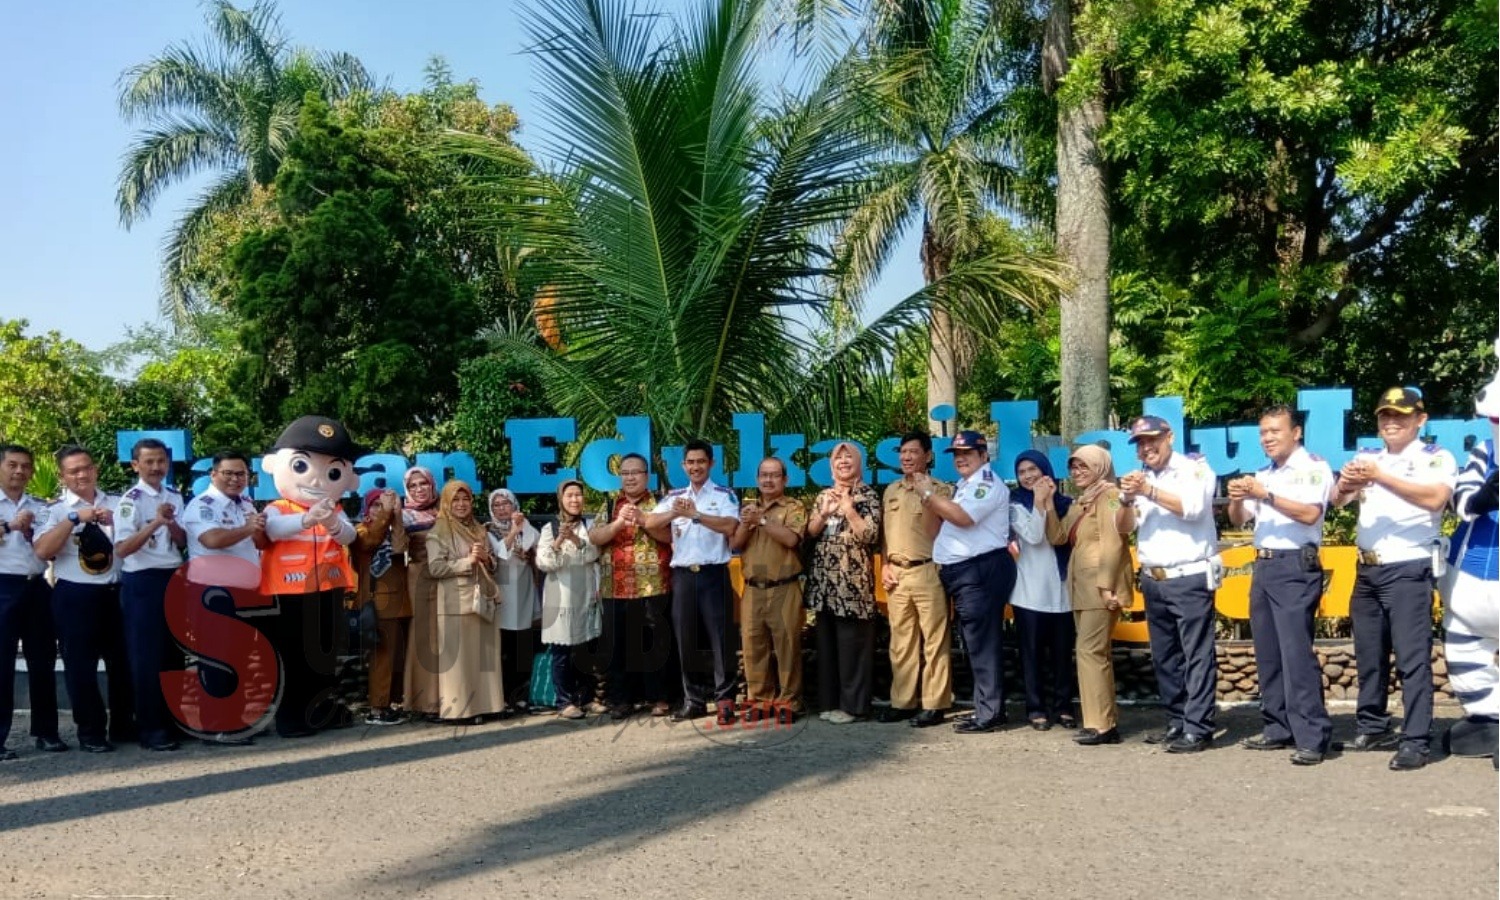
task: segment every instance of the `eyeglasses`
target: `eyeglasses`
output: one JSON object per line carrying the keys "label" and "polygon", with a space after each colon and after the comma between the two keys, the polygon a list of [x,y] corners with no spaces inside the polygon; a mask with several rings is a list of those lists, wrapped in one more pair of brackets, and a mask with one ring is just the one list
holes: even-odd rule
{"label": "eyeglasses", "polygon": [[240,471],[232,470],[218,470],[215,474],[227,479],[245,479],[249,477],[249,472],[241,470]]}
{"label": "eyeglasses", "polygon": [[626,476],[642,476],[647,474],[647,470],[621,470],[618,474],[623,477]]}

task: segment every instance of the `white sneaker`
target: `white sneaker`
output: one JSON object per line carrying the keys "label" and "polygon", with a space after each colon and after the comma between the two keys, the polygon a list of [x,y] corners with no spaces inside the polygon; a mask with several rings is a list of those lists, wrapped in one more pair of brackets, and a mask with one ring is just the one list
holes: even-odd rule
{"label": "white sneaker", "polygon": [[818,718],[824,721],[828,721],[830,717],[830,711],[824,711],[820,712]]}
{"label": "white sneaker", "polygon": [[826,720],[831,724],[840,725],[845,725],[857,721],[856,717],[839,709],[828,712]]}

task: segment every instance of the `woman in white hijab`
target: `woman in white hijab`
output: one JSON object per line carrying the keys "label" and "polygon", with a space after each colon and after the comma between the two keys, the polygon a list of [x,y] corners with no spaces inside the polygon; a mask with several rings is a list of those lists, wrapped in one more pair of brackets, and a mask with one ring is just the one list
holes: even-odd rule
{"label": "woman in white hijab", "polygon": [[501,659],[509,709],[519,712],[529,712],[530,674],[536,649],[540,641],[539,624],[541,612],[541,601],[533,563],[539,533],[520,511],[516,495],[508,489],[500,488],[491,492],[488,499],[490,518],[486,528],[492,552],[498,562],[495,576],[500,588],[501,603],[496,620],[501,637]]}

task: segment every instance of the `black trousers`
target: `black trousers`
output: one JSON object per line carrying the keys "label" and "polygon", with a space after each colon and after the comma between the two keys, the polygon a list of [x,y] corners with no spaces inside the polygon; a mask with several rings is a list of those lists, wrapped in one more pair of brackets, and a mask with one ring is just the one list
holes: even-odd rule
{"label": "black trousers", "polygon": [[0,655],[0,748],[8,738],[14,710],[15,684],[15,662],[12,652],[19,641],[26,661],[31,713],[30,734],[34,737],[58,738],[58,718],[55,670],[57,643],[50,606],[51,588],[42,576],[0,575],[0,648],[6,648]]}
{"label": "black trousers", "polygon": [[540,627],[517,630],[501,629],[499,633],[503,682],[507,704],[529,703],[531,675],[536,653],[541,646]]}
{"label": "black trousers", "polygon": [[1374,566],[1360,565],[1351,601],[1351,613],[1358,679],[1357,728],[1360,733],[1378,733],[1391,728],[1388,701],[1392,650],[1401,680],[1404,712],[1403,740],[1427,747],[1431,729],[1434,691],[1431,664],[1433,584],[1430,561],[1425,559]]}
{"label": "black trousers", "polygon": [[164,613],[165,590],[176,569],[156,568],[122,574],[120,593],[126,651],[130,669],[140,742],[148,746],[173,740],[178,732],[176,723],[168,709],[161,682],[161,673],[170,670],[182,670],[185,658],[168,631]]}
{"label": "black trousers", "polygon": [[1005,547],[955,563],[941,565],[940,577],[945,589],[953,599],[974,680],[974,722],[982,724],[1004,722],[1003,645],[1003,613],[1015,584],[1017,567]]}
{"label": "black trousers", "polygon": [[571,705],[582,708],[593,702],[597,691],[596,662],[599,642],[597,638],[579,645],[549,645],[549,655],[556,699],[556,708],[560,710]]}
{"label": "black trousers", "polygon": [[[696,572],[686,567],[673,567],[672,625],[677,637],[685,703],[704,707],[709,700],[732,702],[737,692],[736,634],[732,627],[731,594],[727,565],[704,565]],[[706,644],[711,656],[712,680],[702,660],[701,650]]]}
{"label": "black trousers", "polygon": [[871,711],[875,633],[874,620],[842,616],[820,610],[816,620],[818,656],[817,663],[821,707],[825,710],[839,709],[853,716],[866,716]]}
{"label": "black trousers", "polygon": [[1286,555],[1256,561],[1251,584],[1250,615],[1260,688],[1264,738],[1278,741],[1293,740],[1299,749],[1327,752],[1332,728],[1323,698],[1321,674],[1313,648],[1314,616],[1322,592],[1322,572],[1305,570],[1296,550]]}
{"label": "black trousers", "polygon": [[1215,613],[1213,592],[1209,590],[1204,572],[1161,581],[1146,576],[1141,578],[1141,589],[1145,599],[1149,638],[1160,699],[1167,712],[1169,726],[1182,728],[1190,736],[1212,736],[1216,727],[1216,699],[1217,665],[1215,655]]}
{"label": "black trousers", "polygon": [[349,642],[342,607],[342,589],[315,593],[277,595],[278,614],[256,621],[265,623],[264,629],[279,657],[283,674],[282,696],[275,714],[276,731],[283,736],[307,734],[335,723],[339,709],[337,693],[337,658]]}
{"label": "black trousers", "polygon": [[1071,612],[1051,613],[1032,610],[1013,605],[1028,719],[1047,717],[1053,719],[1071,712],[1073,698],[1076,692],[1075,680],[1076,672],[1072,657],[1075,629]]}
{"label": "black trousers", "polygon": [[603,600],[603,629],[600,642],[602,651],[607,654],[606,702],[613,707],[633,703],[667,702],[669,693],[665,675],[674,652],[671,621],[671,596],[663,594],[644,598]]}
{"label": "black trousers", "polygon": [[[59,580],[54,587],[51,598],[53,617],[58,631],[64,668],[64,677],[80,742],[100,743],[107,738],[122,742],[135,739],[134,713],[131,684],[125,648],[118,586],[81,583]],[[97,669],[101,659],[105,665],[108,696],[108,711],[98,686]]]}

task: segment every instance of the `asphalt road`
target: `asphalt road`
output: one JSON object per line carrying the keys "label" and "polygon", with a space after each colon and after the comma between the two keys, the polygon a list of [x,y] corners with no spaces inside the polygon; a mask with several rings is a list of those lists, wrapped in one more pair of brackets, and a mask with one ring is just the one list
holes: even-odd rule
{"label": "asphalt road", "polygon": [[[1255,709],[1225,710],[1219,750],[1174,757],[1140,741],[1160,715],[1142,707],[1125,711],[1123,746],[1077,747],[1062,730],[1039,733],[1022,726],[981,737],[871,723],[836,726],[813,720],[785,732],[718,732],[703,725],[654,721],[565,723],[549,715],[459,731],[426,725],[337,731],[298,741],[263,738],[249,748],[191,746],[167,755],[126,747],[111,755],[44,754],[20,744],[21,759],[0,767],[0,898],[481,898],[1120,897],[1496,897],[1497,890],[1497,778],[1488,760],[1441,759],[1419,772],[1390,773],[1387,753],[1335,755],[1319,767],[1294,768],[1284,754],[1244,751],[1232,742],[1259,729]],[[1336,737],[1352,735],[1352,708],[1336,709]],[[1445,729],[1457,709],[1442,708],[1437,727]],[[27,732],[18,717],[11,746]]]}

